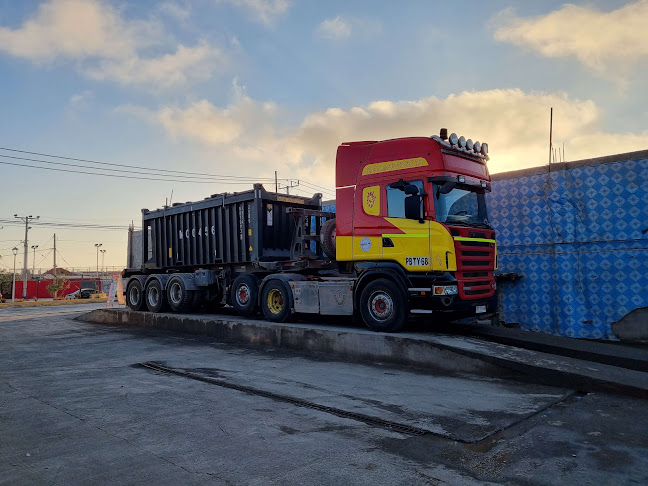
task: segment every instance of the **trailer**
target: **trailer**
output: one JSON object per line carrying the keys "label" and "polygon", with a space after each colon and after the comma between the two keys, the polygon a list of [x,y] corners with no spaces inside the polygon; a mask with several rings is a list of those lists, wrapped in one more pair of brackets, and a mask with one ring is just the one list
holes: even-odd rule
{"label": "trailer", "polygon": [[485,193],[491,189],[487,167],[487,146],[442,132],[440,136],[342,144],[338,149],[336,172],[336,213],[322,211],[322,194],[316,194],[311,198],[267,192],[261,184],[255,184],[250,192],[215,194],[197,202],[178,203],[152,211],[142,209],[142,266],[125,269],[127,305],[134,311],[181,312],[200,307],[213,311],[230,304],[243,317],[261,313],[271,321],[284,322],[294,313],[359,316],[371,330],[389,332],[401,330],[410,314],[451,313],[478,316],[494,312],[496,304],[494,273],[496,257],[495,237],[486,215]]}

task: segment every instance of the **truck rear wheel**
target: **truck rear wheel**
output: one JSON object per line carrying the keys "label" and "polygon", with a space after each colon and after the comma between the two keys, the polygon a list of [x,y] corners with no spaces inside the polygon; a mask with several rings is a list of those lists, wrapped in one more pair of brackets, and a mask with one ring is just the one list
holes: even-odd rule
{"label": "truck rear wheel", "polygon": [[256,313],[259,291],[258,282],[256,278],[248,274],[238,275],[234,282],[231,289],[231,304],[238,314],[244,316],[251,316]]}
{"label": "truck rear wheel", "polygon": [[140,311],[144,308],[145,302],[144,295],[141,283],[136,279],[132,279],[128,284],[127,288],[126,297],[126,301],[127,305],[131,310],[136,311]]}
{"label": "truck rear wheel", "polygon": [[172,277],[167,284],[166,293],[169,305],[174,312],[182,312],[188,310],[193,305],[195,298],[195,293],[187,290],[184,281],[179,277]]}
{"label": "truck rear wheel", "polygon": [[335,218],[327,220],[323,225],[321,229],[320,236],[320,242],[324,251],[328,257],[332,260],[336,260],[336,222]]}
{"label": "truck rear wheel", "polygon": [[291,314],[289,290],[284,282],[279,280],[271,280],[264,286],[261,302],[261,308],[266,318],[274,322],[284,322],[289,318]]}
{"label": "truck rear wheel", "polygon": [[407,303],[405,297],[398,287],[393,281],[386,279],[378,279],[369,283],[363,290],[360,297],[360,312],[363,320],[369,329],[378,332],[396,332],[402,329],[405,325],[407,314]]}
{"label": "truck rear wheel", "polygon": [[164,311],[168,305],[166,293],[163,291],[159,280],[155,279],[148,283],[145,293],[145,300],[147,308],[150,312],[157,313]]}

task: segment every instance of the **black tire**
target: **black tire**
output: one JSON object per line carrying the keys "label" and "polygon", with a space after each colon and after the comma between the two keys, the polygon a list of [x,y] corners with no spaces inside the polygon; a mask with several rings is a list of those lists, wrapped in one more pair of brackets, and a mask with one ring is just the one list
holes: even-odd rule
{"label": "black tire", "polygon": [[332,218],[327,220],[322,226],[320,234],[320,242],[324,251],[329,258],[329,259],[334,260],[336,259],[336,219]]}
{"label": "black tire", "polygon": [[145,305],[144,293],[142,287],[141,283],[136,279],[132,279],[128,284],[127,288],[126,297],[126,301],[127,305],[131,310],[136,311],[140,311],[144,309]]}
{"label": "black tire", "polygon": [[406,298],[403,293],[392,280],[384,279],[378,279],[369,283],[362,291],[359,304],[361,316],[369,329],[376,332],[396,332],[402,329],[405,325],[408,312]]}
{"label": "black tire", "polygon": [[145,302],[147,307],[150,312],[157,313],[165,311],[168,307],[166,292],[162,290],[159,280],[155,279],[148,282],[145,292]]}
{"label": "black tire", "polygon": [[188,291],[185,286],[183,279],[179,277],[172,277],[167,284],[166,291],[167,301],[172,311],[179,312],[183,312],[189,310],[193,305],[195,298],[195,292]]}
{"label": "black tire", "polygon": [[265,286],[262,293],[261,306],[263,313],[268,320],[275,322],[285,322],[291,315],[290,296],[288,287],[283,281],[277,280],[270,280]]}
{"label": "black tire", "polygon": [[244,274],[238,276],[233,282],[230,295],[232,306],[240,316],[253,316],[257,311],[257,306],[259,291],[259,286],[256,278],[248,274]]}

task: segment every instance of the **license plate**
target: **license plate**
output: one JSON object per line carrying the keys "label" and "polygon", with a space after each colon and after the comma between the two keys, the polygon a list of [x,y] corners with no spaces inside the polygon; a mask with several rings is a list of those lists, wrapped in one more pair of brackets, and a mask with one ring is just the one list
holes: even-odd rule
{"label": "license plate", "polygon": [[486,305],[480,305],[476,306],[476,313],[485,313],[486,311]]}

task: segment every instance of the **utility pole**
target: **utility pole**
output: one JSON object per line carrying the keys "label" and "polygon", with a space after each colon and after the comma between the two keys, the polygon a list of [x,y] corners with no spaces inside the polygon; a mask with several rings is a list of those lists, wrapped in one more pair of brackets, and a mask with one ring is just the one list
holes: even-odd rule
{"label": "utility pole", "polygon": [[56,278],[57,271],[56,260],[56,234],[54,234],[53,239],[53,252],[54,256],[53,257],[53,273],[55,280]]}
{"label": "utility pole", "polygon": [[290,193],[290,189],[295,187],[299,186],[299,180],[290,180],[286,185],[282,187],[280,184],[279,189],[286,189],[286,194],[289,195]]}
{"label": "utility pole", "polygon": [[553,113],[553,109],[551,106],[550,115],[550,123],[549,144],[549,172],[551,172],[552,152],[552,131]]}
{"label": "utility pole", "polygon": [[[96,262],[97,266],[97,280],[98,282],[99,278],[99,248],[103,245],[100,243],[95,243],[95,246],[97,250],[96,254],[97,254]],[[96,287],[95,288],[97,290],[99,290],[100,289]],[[96,283],[95,281],[95,287],[97,285],[97,282]]]}
{"label": "utility pole", "polygon": [[274,171],[275,179],[275,193],[278,193],[278,186],[277,171]]}
{"label": "utility pole", "polygon": [[38,220],[41,216],[36,216],[35,218],[31,215],[23,217],[19,217],[16,213],[14,217],[21,220],[25,223],[25,229],[24,250],[23,275],[23,299],[26,300],[27,290],[27,285],[28,245],[28,230],[32,228],[29,226],[29,222],[35,219]]}
{"label": "utility pole", "polygon": [[35,274],[35,255],[36,249],[40,246],[38,245],[33,245],[30,247],[34,250],[33,255],[33,263],[32,276],[36,275]]}
{"label": "utility pole", "polygon": [[12,303],[15,303],[16,299],[15,295],[15,291],[16,271],[16,258],[18,251],[18,249],[19,248],[15,247],[11,249],[14,256],[13,274],[12,293]]}

